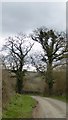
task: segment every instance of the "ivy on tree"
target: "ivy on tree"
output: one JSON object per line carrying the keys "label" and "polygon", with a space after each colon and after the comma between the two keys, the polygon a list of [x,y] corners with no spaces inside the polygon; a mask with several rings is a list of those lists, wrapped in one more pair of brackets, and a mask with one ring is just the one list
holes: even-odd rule
{"label": "ivy on tree", "polygon": [[[35,30],[31,36],[32,40],[33,40],[41,44],[42,47],[44,52],[44,55],[42,55],[42,59],[40,60],[44,61],[44,64],[45,62],[47,67],[46,74],[46,81],[48,85],[49,89],[49,93],[50,95],[53,87],[54,82],[53,75],[52,73],[54,68],[60,65],[65,64],[66,64],[66,62],[65,60],[63,64],[61,61],[61,60],[66,58],[67,56],[67,51],[68,53],[67,46],[67,41],[66,36],[64,32],[59,33],[51,29],[52,30],[49,30],[44,27],[43,28],[39,28]],[[34,64],[36,67],[35,62],[33,59],[33,58],[31,58],[33,63],[34,63]],[[39,67],[36,68],[39,70]]]}

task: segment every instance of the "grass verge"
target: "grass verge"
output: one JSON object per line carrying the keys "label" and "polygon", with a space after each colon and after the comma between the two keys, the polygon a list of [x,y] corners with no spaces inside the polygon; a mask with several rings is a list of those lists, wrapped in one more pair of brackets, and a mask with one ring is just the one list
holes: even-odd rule
{"label": "grass verge", "polygon": [[68,104],[68,97],[64,96],[51,96],[51,98],[52,98],[63,101],[63,102],[67,102]]}
{"label": "grass verge", "polygon": [[3,114],[3,118],[32,118],[32,113],[33,109],[36,105],[37,103],[34,99],[27,95],[22,95],[16,94],[11,100],[8,104],[6,109],[4,109]]}

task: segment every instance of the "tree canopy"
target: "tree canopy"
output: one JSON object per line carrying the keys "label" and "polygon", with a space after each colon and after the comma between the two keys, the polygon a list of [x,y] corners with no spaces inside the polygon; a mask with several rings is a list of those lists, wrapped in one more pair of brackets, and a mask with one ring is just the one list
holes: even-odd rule
{"label": "tree canopy", "polygon": [[2,49],[3,51],[4,49],[6,53],[7,51],[7,55],[6,55],[4,60],[5,60],[7,65],[11,71],[12,70],[14,72],[15,72],[17,79],[17,92],[21,93],[22,92],[23,84],[23,80],[24,72],[23,67],[25,63],[25,58],[30,51],[34,44],[35,43],[32,43],[28,42],[29,46],[27,45],[26,44],[28,39],[26,39],[26,35],[22,34],[20,34],[14,37],[9,37],[6,42]]}
{"label": "tree canopy", "polygon": [[[66,64],[67,53],[68,51],[67,47],[67,43],[66,34],[64,32],[60,32],[60,33],[55,31],[51,29],[51,30],[45,28],[45,27],[43,28],[39,28],[35,30],[31,36],[32,40],[33,40],[41,44],[41,46],[44,52],[44,55],[41,56],[44,57],[40,60],[45,62],[43,63],[46,63],[47,69],[46,76],[46,80],[49,87],[50,90],[53,86],[53,82],[54,84],[53,79],[52,72],[53,68],[54,68],[60,65],[65,64]],[[64,58],[64,62],[62,64],[61,60],[63,60]]]}

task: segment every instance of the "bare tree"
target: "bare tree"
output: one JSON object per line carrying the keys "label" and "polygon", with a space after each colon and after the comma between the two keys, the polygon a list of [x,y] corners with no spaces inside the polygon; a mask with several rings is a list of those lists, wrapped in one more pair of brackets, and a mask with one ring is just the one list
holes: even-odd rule
{"label": "bare tree", "polygon": [[42,53],[39,52],[39,53],[36,52],[30,55],[30,57],[32,66],[34,66],[35,67],[37,72],[39,72],[42,76],[42,72],[44,74],[46,68],[46,64],[42,61],[40,61],[44,58],[43,57]]}
{"label": "bare tree", "polygon": [[44,27],[45,28],[40,28],[34,31],[34,32],[31,36],[32,40],[36,41],[41,44],[42,47],[44,51],[44,55],[42,59],[43,62],[44,60],[44,64],[45,62],[47,66],[46,77],[46,81],[49,87],[49,93],[51,94],[52,89],[54,81],[52,73],[54,68],[58,66],[66,63],[66,61],[63,62],[65,63],[61,63],[61,60],[66,58],[67,56],[67,51],[68,53],[67,46],[67,41],[66,36],[64,32],[59,33],[53,30],[49,30]]}
{"label": "bare tree", "polygon": [[[7,54],[5,57],[5,58],[7,62],[7,67],[9,67],[9,69],[13,71],[16,75],[17,81],[17,92],[20,93],[22,92],[23,84],[23,79],[25,71],[24,72],[23,67],[25,62],[25,58],[30,51],[34,44],[35,43],[32,44],[30,43],[26,40],[29,40],[25,38],[27,37],[23,34],[20,34],[14,37],[9,37],[6,42],[2,49],[2,50],[6,50]],[[29,46],[25,44],[27,44],[27,41],[29,45]]]}

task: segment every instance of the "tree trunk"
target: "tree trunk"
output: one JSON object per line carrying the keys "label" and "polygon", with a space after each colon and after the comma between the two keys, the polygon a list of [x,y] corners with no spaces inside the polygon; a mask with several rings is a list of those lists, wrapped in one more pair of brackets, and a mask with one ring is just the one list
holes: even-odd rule
{"label": "tree trunk", "polygon": [[52,64],[49,64],[47,67],[46,77],[46,81],[48,85],[48,90],[50,96],[52,94],[53,82],[53,75],[52,68]]}
{"label": "tree trunk", "polygon": [[16,88],[16,92],[20,94],[22,93],[23,85],[23,76],[22,72],[17,72],[17,81]]}

